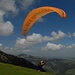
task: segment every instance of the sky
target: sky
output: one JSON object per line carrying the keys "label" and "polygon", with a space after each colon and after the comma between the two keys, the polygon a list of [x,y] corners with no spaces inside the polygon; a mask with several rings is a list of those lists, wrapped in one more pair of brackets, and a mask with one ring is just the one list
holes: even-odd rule
{"label": "sky", "polygon": [[[17,55],[20,54],[27,54],[35,56],[43,57],[54,58],[75,58],[75,18],[75,0],[0,0],[0,50],[1,50],[9,54]],[[61,18],[58,14],[54,12],[55,13],[48,14],[39,19],[32,27],[28,33],[27,36],[22,36],[22,26],[24,21],[26,17],[30,11],[36,8],[42,7],[43,6],[50,6],[59,8],[65,11],[67,16],[65,19]]]}

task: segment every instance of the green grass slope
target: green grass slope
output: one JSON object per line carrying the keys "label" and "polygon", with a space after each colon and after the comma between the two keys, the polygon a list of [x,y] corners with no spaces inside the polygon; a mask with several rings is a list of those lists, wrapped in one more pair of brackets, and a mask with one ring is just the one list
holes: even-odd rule
{"label": "green grass slope", "polygon": [[66,71],[66,74],[70,75],[68,74],[72,75],[75,75],[75,69],[70,69]]}
{"label": "green grass slope", "polygon": [[25,68],[21,67],[8,64],[0,63],[0,75],[55,75],[51,73],[39,72],[39,71],[27,68]]}

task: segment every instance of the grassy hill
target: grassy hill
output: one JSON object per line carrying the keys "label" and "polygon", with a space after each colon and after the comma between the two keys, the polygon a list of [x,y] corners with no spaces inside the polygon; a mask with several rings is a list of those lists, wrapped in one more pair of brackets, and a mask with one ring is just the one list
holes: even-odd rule
{"label": "grassy hill", "polygon": [[[4,53],[5,52],[0,51],[0,62],[11,64],[18,66],[25,67],[25,68],[29,68],[37,70],[39,68],[37,67],[39,66],[35,65],[29,61],[23,58],[21,58],[17,56],[12,55]],[[40,71],[45,72],[47,72],[42,68],[41,67]]]}
{"label": "grassy hill", "polygon": [[66,71],[66,74],[69,75],[75,75],[75,69],[70,69]]}
{"label": "grassy hill", "polygon": [[[71,59],[72,60],[68,59],[52,59],[54,58],[50,59],[46,59],[48,60],[44,59],[43,59],[46,63],[42,68],[41,72],[37,71],[38,67],[39,66],[37,66],[41,58],[34,57],[26,55],[23,55],[23,54],[19,56],[16,56],[4,53],[5,52],[0,51],[0,62],[4,62],[2,63],[0,63],[0,75],[17,75],[15,74],[20,75],[55,75],[53,74],[60,75],[75,75],[75,60]],[[8,63],[6,64],[2,64],[4,63]],[[15,66],[12,65],[17,65]]]}
{"label": "grassy hill", "polygon": [[8,64],[2,63],[0,61],[0,75],[55,75],[51,73],[39,72],[39,71],[27,68],[25,68],[21,67]]}

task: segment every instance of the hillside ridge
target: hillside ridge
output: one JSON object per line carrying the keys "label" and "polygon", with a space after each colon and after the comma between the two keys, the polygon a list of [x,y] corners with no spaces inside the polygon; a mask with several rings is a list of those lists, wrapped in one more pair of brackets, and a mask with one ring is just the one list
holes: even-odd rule
{"label": "hillside ridge", "polygon": [[[36,69],[37,71],[38,67],[29,61],[23,58],[20,58],[20,57],[8,54],[5,53],[0,50],[0,62],[11,64],[24,67],[35,69]],[[44,71],[45,73],[45,71],[42,67],[41,71]]]}

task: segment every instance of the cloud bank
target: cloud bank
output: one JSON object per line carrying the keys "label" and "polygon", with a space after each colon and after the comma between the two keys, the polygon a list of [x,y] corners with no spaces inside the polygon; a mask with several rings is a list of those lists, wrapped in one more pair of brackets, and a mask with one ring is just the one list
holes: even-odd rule
{"label": "cloud bank", "polygon": [[[0,35],[5,36],[7,36],[13,33],[14,29],[14,25],[10,22],[12,21],[5,21],[4,19],[5,15],[9,15],[9,13],[12,13],[12,15],[15,15],[19,13],[21,7],[22,9],[26,9],[25,10],[29,8],[29,6],[30,6],[36,1],[32,0],[8,0],[9,1],[5,0],[0,0]],[[16,1],[20,4],[20,8],[19,7],[17,7]]]}
{"label": "cloud bank", "polygon": [[35,1],[36,0],[17,0],[18,3],[19,1],[20,7],[21,9],[25,10],[29,8]]}
{"label": "cloud bank", "polygon": [[[60,57],[65,58],[63,57],[67,58],[71,57],[75,57],[75,53],[74,55],[75,49],[75,44],[73,44],[66,46],[62,44],[58,44],[54,43],[57,42],[59,40],[64,40],[65,38],[69,38],[68,35],[69,34],[66,34],[63,32],[59,30],[58,32],[53,31],[51,34],[51,38],[50,36],[43,36],[40,34],[33,33],[32,35],[28,36],[25,38],[17,38],[15,44],[13,48],[5,47],[4,48],[2,44],[0,44],[0,48],[5,52],[11,54],[27,54],[31,55],[38,56],[39,53],[39,56],[52,57]],[[42,46],[37,46],[40,45]]]}
{"label": "cloud bank", "polygon": [[0,0],[0,35],[7,36],[13,33],[14,28],[13,24],[9,21],[6,21],[5,23],[4,16],[6,15],[10,12],[14,14],[18,12],[18,10],[15,4],[15,0],[7,0],[9,1],[5,0]]}
{"label": "cloud bank", "polygon": [[34,45],[39,43],[51,41],[51,42],[56,41],[62,39],[66,37],[66,34],[63,32],[59,30],[58,33],[54,32],[54,31],[50,34],[52,34],[52,37],[46,36],[42,36],[41,34],[37,34],[33,33],[33,34],[29,36],[28,35],[26,39],[24,38],[18,38],[16,41],[16,42],[15,46],[21,48],[19,47],[24,48],[35,46]]}

